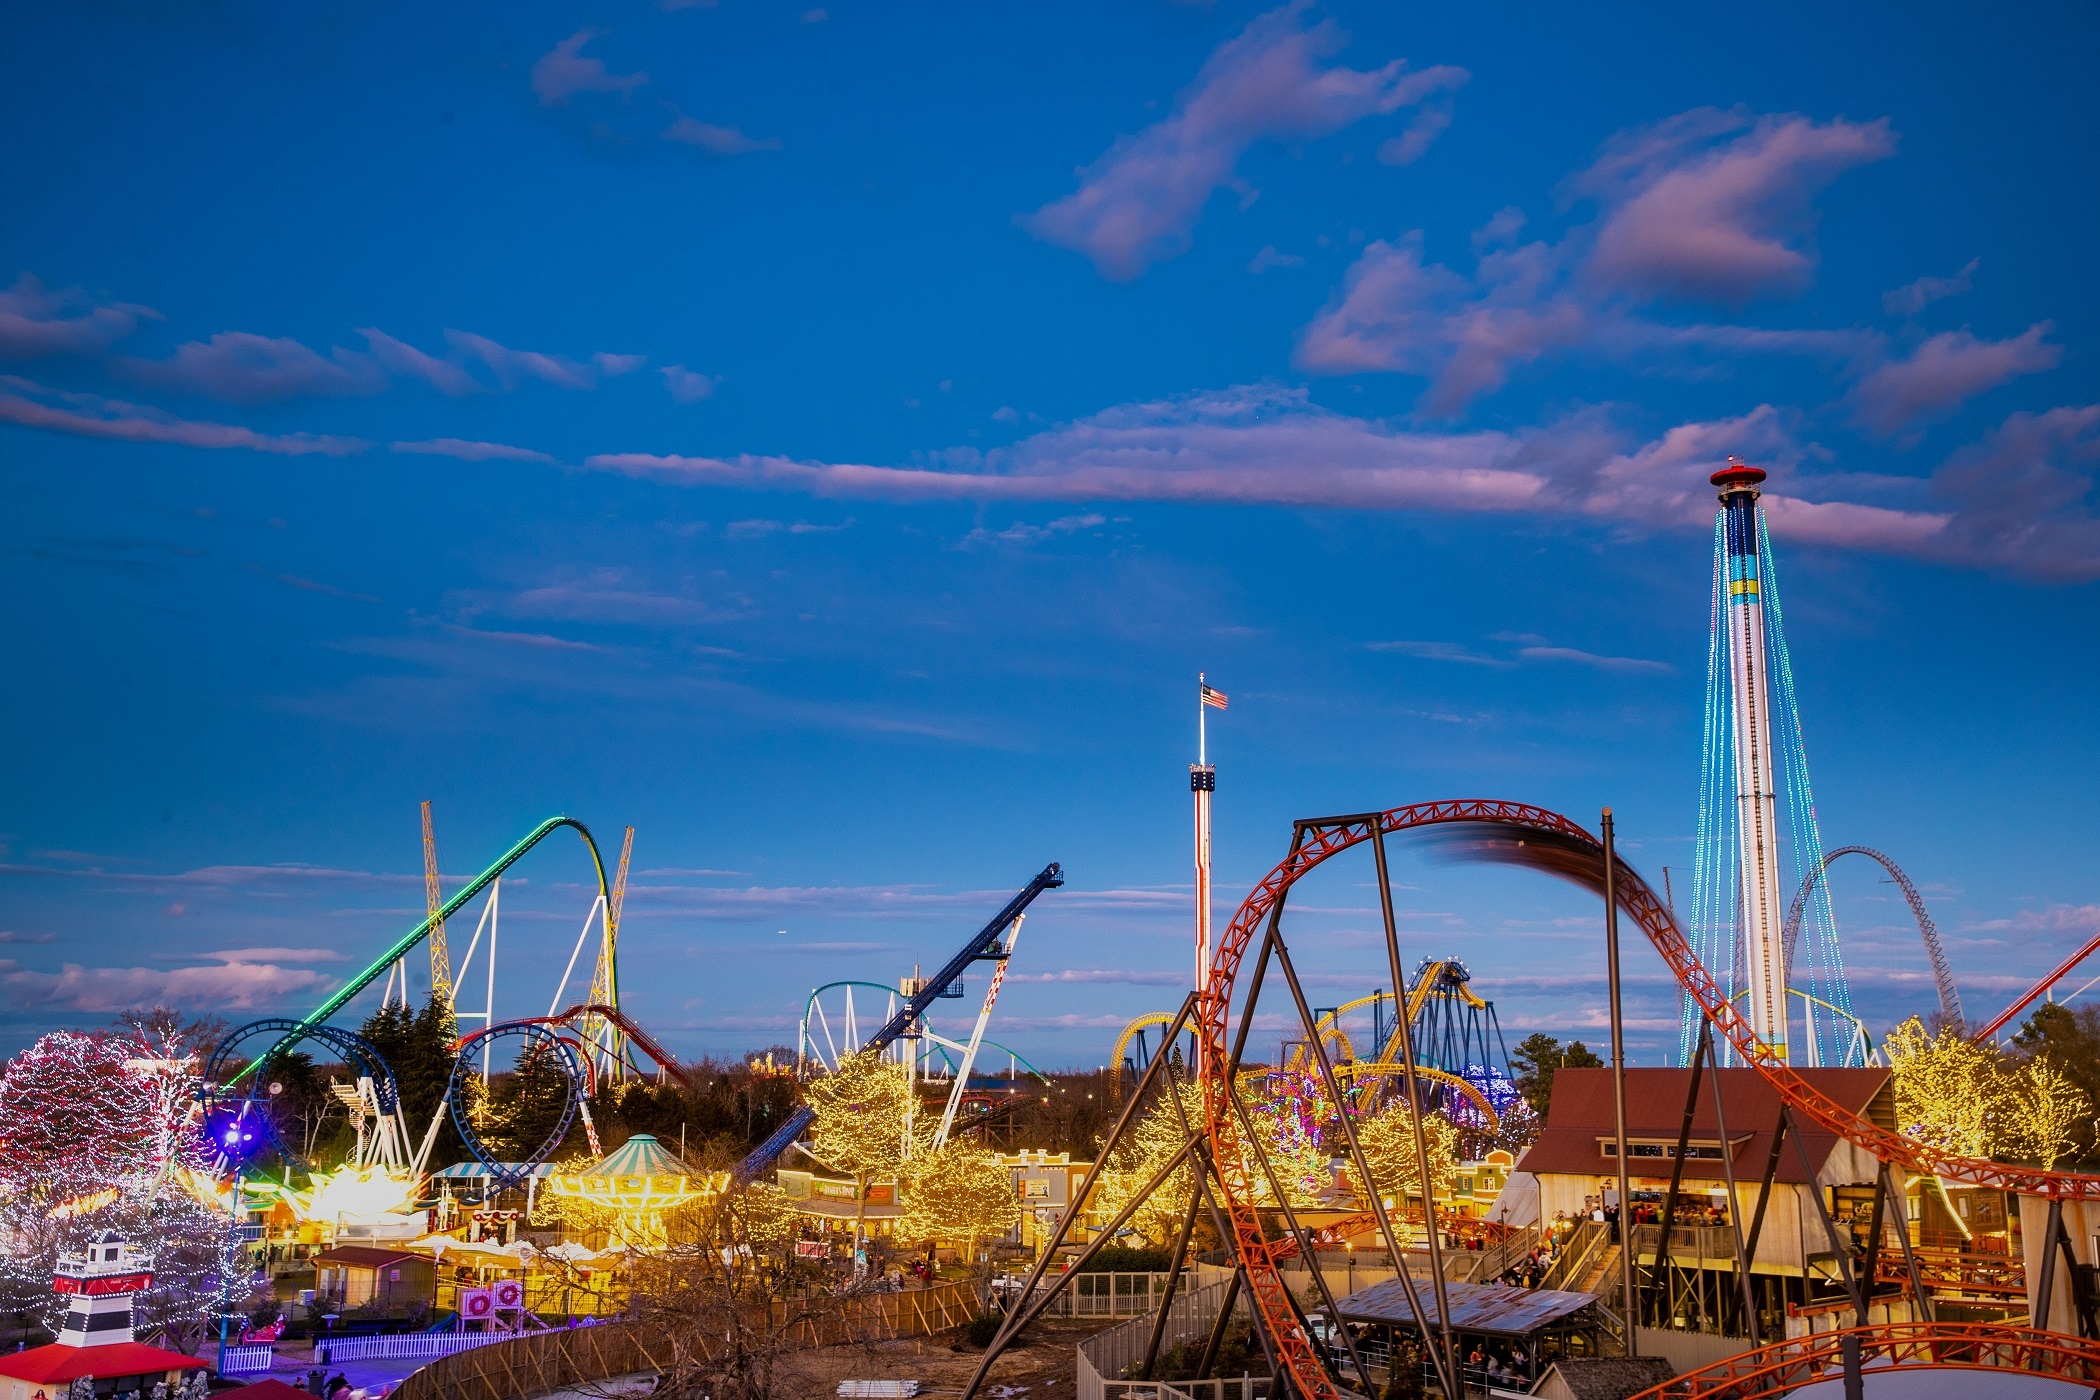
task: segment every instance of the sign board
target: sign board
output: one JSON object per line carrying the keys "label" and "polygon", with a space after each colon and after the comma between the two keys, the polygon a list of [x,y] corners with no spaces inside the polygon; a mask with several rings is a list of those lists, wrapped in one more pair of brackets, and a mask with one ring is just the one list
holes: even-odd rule
{"label": "sign board", "polygon": [[820,1240],[797,1240],[795,1248],[797,1257],[820,1259],[828,1257],[829,1249],[827,1242]]}

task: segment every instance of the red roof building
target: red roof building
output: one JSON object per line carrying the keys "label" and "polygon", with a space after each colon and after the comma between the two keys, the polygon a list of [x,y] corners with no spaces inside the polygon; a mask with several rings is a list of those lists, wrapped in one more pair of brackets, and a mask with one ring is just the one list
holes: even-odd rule
{"label": "red roof building", "polygon": [[137,1385],[119,1384],[115,1390],[148,1393],[156,1382],[179,1383],[185,1372],[204,1369],[208,1365],[203,1359],[133,1341],[82,1347],[54,1343],[11,1354],[0,1355],[0,1400],[61,1400],[72,1381],[84,1376],[94,1376],[99,1394],[108,1392],[105,1382],[137,1380]]}
{"label": "red roof building", "polygon": [[[1616,1121],[1611,1071],[1603,1069],[1561,1069],[1555,1074],[1547,1123],[1516,1167],[1538,1180],[1540,1220],[1587,1219],[1617,1193]],[[1688,1069],[1628,1068],[1626,1075],[1629,1188],[1636,1207],[1660,1200],[1669,1185],[1690,1082]],[[1774,1171],[1775,1186],[1752,1265],[1755,1272],[1800,1275],[1807,1260],[1831,1254],[1791,1134]],[[1717,1070],[1728,1129],[1727,1151],[1736,1177],[1742,1221],[1751,1219],[1783,1103],[1762,1074],[1748,1067]],[[1696,1227],[1711,1207],[1723,1220],[1728,1206],[1722,1151],[1710,1079],[1698,1085],[1680,1189],[1678,1224]],[[1878,1165],[1869,1153],[1796,1117],[1816,1188],[1841,1218],[1849,1214],[1849,1195],[1869,1190]],[[1863,1118],[1894,1129],[1892,1078],[1886,1069],[1807,1069],[1795,1071],[1817,1090]],[[1721,1267],[1719,1231],[1710,1243],[1717,1255],[1707,1267]]]}

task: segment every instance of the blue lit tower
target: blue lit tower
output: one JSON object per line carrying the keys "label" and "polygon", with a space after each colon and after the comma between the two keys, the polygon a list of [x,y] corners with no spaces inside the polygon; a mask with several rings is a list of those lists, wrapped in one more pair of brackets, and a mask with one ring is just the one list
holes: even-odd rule
{"label": "blue lit tower", "polygon": [[[1733,458],[1710,479],[1718,492],[1706,724],[1692,935],[1701,960],[1743,1007],[1755,1035],[1779,1057],[1814,1065],[1857,1063],[1859,1053],[1848,988],[1826,893],[1819,884],[1791,966],[1784,931],[1789,896],[1807,872],[1821,867],[1821,849],[1760,492],[1766,473]],[[1687,1060],[1697,1029],[1696,1010],[1687,1005],[1682,1035]],[[1805,1035],[1793,1045],[1789,1023],[1797,1007]]]}

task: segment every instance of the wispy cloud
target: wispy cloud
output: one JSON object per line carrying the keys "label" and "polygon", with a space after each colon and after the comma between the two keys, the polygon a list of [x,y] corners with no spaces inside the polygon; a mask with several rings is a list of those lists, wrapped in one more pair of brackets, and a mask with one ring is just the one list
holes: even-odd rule
{"label": "wispy cloud", "polygon": [[1263,140],[1303,140],[1329,135],[1367,117],[1394,112],[1460,86],[1469,76],[1462,68],[1438,67],[1411,73],[1400,59],[1368,71],[1329,64],[1348,40],[1331,20],[1307,25],[1305,0],[1260,15],[1212,55],[1167,118],[1114,146],[1081,173],[1077,191],[1019,220],[1037,238],[1089,256],[1103,276],[1126,281],[1188,249],[1194,224],[1213,192],[1234,182],[1238,161],[1249,148]]}
{"label": "wispy cloud", "polygon": [[1754,118],[1744,109],[1701,108],[1615,137],[1595,163],[1571,181],[1572,191],[1595,198],[1605,210],[1587,271],[1598,282],[1638,296],[1688,296],[1739,305],[1755,296],[1798,292],[1812,279],[1815,263],[1809,198],[1845,170],[1893,156],[1897,141],[1887,121],[1819,123],[1796,113]]}
{"label": "wispy cloud", "polygon": [[531,88],[543,106],[563,106],[571,96],[588,92],[617,92],[624,98],[649,81],[646,72],[613,75],[600,58],[583,56],[582,49],[602,32],[585,27],[559,43],[535,62],[531,72]]}
{"label": "wispy cloud", "polygon": [[11,288],[0,292],[0,358],[23,359],[97,354],[133,333],[141,319],[158,319],[160,314],[146,307],[125,303],[99,303],[77,288],[53,290],[29,272],[22,272]]}
{"label": "wispy cloud", "polygon": [[1973,276],[1980,266],[1980,258],[1972,260],[1951,277],[1924,276],[1905,286],[1885,293],[1882,299],[1884,310],[1893,315],[1915,316],[1931,303],[1968,292],[1971,288]]}
{"label": "wispy cloud", "polygon": [[1365,643],[1366,651],[1391,652],[1427,660],[1450,662],[1494,668],[1507,668],[1515,664],[1507,659],[1479,654],[1457,644],[1433,641],[1390,640]]}
{"label": "wispy cloud", "polygon": [[710,124],[681,114],[661,133],[664,140],[693,147],[715,156],[730,156],[780,150],[782,144],[778,137],[752,138],[735,127]]}
{"label": "wispy cloud", "polygon": [[719,383],[718,378],[690,370],[681,363],[663,367],[660,371],[665,380],[667,389],[673,400],[682,404],[697,403],[710,397]]}
{"label": "wispy cloud", "polygon": [[370,443],[356,438],[304,433],[268,434],[237,425],[181,419],[154,408],[88,394],[63,393],[16,377],[0,375],[0,420],[35,429],[119,441],[172,444],[211,449],[237,448],[283,455],[351,456],[369,449]]}
{"label": "wispy cloud", "polygon": [[2054,327],[2043,321],[2017,337],[1995,341],[1982,340],[1965,330],[1935,335],[1918,346],[1908,357],[1880,365],[1857,383],[1852,395],[1859,420],[1875,432],[1889,436],[1920,421],[1948,413],[1971,398],[2018,377],[2054,368],[2062,359],[2062,347],[2043,339]]}
{"label": "wispy cloud", "polygon": [[1930,510],[1845,498],[1846,479],[1799,469],[1806,455],[1778,411],[1766,405],[1734,418],[1680,424],[1643,443],[1634,441],[1603,414],[1579,414],[1531,431],[1403,429],[1317,407],[1303,390],[1247,386],[1175,399],[1121,406],[987,453],[960,448],[940,455],[938,466],[885,466],[752,455],[724,458],[628,453],[594,454],[585,466],[671,482],[902,501],[962,500],[1095,502],[1133,500],[1529,515],[1648,529],[1706,529],[1714,507],[1705,477],[1735,452],[1778,468],[1763,501],[1778,528],[1800,543],[1895,554],[2050,578],[2100,576],[2100,542],[2085,500],[2093,478],[2093,429],[2100,407],[2015,416],[1978,446],[1954,454],[1923,486]]}
{"label": "wispy cloud", "polygon": [[0,994],[13,1009],[27,1011],[105,1014],[135,1005],[176,1005],[199,1011],[269,1009],[279,1007],[296,994],[311,995],[334,985],[335,979],[315,970],[285,968],[269,962],[227,961],[191,968],[92,967],[66,962],[58,973],[32,970],[11,959],[0,959]]}
{"label": "wispy cloud", "polygon": [[445,336],[457,355],[482,362],[506,390],[514,388],[524,379],[534,379],[572,390],[596,389],[600,377],[612,377],[631,372],[645,363],[646,356],[596,353],[589,364],[546,353],[511,349],[484,335],[448,329]]}
{"label": "wispy cloud", "polygon": [[438,438],[421,441],[397,441],[390,445],[391,452],[400,453],[447,456],[465,461],[508,460],[544,463],[554,463],[557,459],[548,454],[534,450],[501,444],[451,438]]}

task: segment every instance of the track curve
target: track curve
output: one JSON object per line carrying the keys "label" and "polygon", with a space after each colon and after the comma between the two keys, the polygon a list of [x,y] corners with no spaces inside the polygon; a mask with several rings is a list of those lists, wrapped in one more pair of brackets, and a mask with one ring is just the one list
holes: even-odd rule
{"label": "track curve", "polygon": [[[1299,822],[1290,853],[1250,892],[1217,942],[1208,985],[1196,994],[1196,1020],[1204,1042],[1204,1113],[1213,1162],[1253,1301],[1295,1386],[1309,1400],[1323,1400],[1340,1395],[1297,1321],[1279,1265],[1281,1256],[1256,1207],[1259,1167],[1244,1150],[1224,1077],[1230,1064],[1229,1012],[1239,967],[1259,930],[1280,915],[1292,884],[1330,858],[1377,835],[1444,827],[1460,858],[1529,866],[1603,893],[1604,851],[1596,837],[1567,817],[1531,804],[1475,799],[1414,804],[1385,811]],[[1641,928],[1683,988],[1748,1064],[1758,1069],[1795,1114],[1899,1167],[1957,1181],[2057,1199],[2100,1200],[2100,1178],[1956,1156],[1869,1124],[1812,1086],[1755,1037],[1748,1021],[1701,965],[1667,906],[1622,858],[1613,870],[1622,912]]]}
{"label": "track curve", "polygon": [[1838,857],[1853,854],[1866,856],[1882,866],[1901,889],[1912,912],[1931,965],[1943,1015],[1958,1029],[1965,1024],[1957,988],[1935,925],[1917,888],[1890,857],[1878,850],[1860,844],[1834,848],[1824,856],[1819,866],[1805,879],[1786,916],[1783,931],[1785,963],[1791,973],[1796,946],[1807,905],[1817,883],[1826,881],[1828,868]]}
{"label": "track curve", "polygon": [[1769,1345],[1684,1374],[1635,1395],[1632,1400],[1750,1400],[1783,1395],[1807,1383],[1836,1380],[1847,1339],[1857,1340],[1868,1380],[1893,1370],[1967,1370],[1981,1372],[2018,1371],[2087,1386],[2100,1382],[2100,1341],[1992,1323],[1887,1323],[1820,1333]]}

